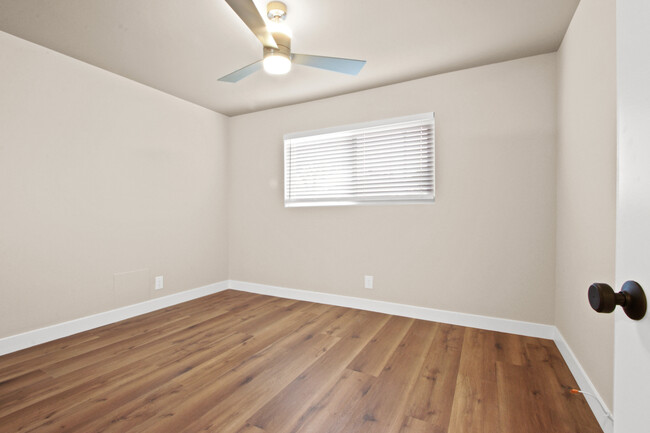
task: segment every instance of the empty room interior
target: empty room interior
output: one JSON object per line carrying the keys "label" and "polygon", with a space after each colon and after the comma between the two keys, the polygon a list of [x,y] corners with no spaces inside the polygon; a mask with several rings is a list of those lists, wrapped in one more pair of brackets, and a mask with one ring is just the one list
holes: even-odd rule
{"label": "empty room interior", "polygon": [[617,270],[617,8],[621,0],[416,0],[412,1],[266,0],[0,0],[0,432],[439,433],[538,433],[643,432],[619,429],[615,366],[615,311],[636,320],[629,299],[613,295]]}

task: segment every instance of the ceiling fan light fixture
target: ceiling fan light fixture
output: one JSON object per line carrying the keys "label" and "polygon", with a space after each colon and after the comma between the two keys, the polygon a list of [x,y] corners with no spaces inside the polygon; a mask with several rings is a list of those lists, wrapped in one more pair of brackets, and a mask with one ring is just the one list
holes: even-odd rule
{"label": "ceiling fan light fixture", "polygon": [[290,57],[278,52],[266,54],[263,61],[263,67],[266,72],[273,75],[280,75],[288,73],[291,69],[291,62]]}
{"label": "ceiling fan light fixture", "polygon": [[288,73],[292,67],[292,63],[352,75],[357,75],[365,64],[365,60],[361,60],[299,54],[293,54],[291,50],[292,31],[282,21],[286,19],[287,9],[286,4],[280,1],[270,1],[267,5],[267,16],[270,22],[265,20],[258,10],[253,0],[225,0],[246,25],[261,42],[263,49],[263,60],[252,63],[220,78],[219,81],[235,83],[255,72],[263,68],[267,74],[279,75]]}

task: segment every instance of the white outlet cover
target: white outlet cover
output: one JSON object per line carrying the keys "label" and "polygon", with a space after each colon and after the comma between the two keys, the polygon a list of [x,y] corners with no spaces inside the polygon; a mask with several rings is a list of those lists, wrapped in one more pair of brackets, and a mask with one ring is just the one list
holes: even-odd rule
{"label": "white outlet cover", "polygon": [[159,276],[155,277],[155,290],[158,290],[163,289],[164,284],[163,277],[164,276]]}
{"label": "white outlet cover", "polygon": [[364,279],[364,287],[367,289],[373,289],[373,276],[365,276]]}

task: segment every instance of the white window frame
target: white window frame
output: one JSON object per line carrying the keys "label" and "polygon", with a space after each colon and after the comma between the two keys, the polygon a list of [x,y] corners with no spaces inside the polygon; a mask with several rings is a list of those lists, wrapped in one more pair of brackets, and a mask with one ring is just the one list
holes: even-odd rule
{"label": "white window frame", "polygon": [[[284,191],[285,207],[334,206],[357,205],[428,204],[435,203],[435,116],[433,112],[381,120],[334,127],[316,130],[284,134]],[[431,182],[431,192],[424,194],[419,194],[415,197],[383,196],[375,198],[328,199],[324,198],[312,199],[292,199],[290,191],[291,170],[291,145],[297,141],[304,143],[305,139],[309,140],[332,134],[334,136],[345,136],[346,134],[358,136],[366,132],[380,129],[394,125],[405,125],[419,122],[431,126],[431,166],[430,179],[425,179]]]}

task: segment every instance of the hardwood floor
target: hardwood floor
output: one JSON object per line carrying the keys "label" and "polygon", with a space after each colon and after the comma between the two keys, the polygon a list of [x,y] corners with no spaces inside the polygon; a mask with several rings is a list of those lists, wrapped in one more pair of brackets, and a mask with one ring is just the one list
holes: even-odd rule
{"label": "hardwood floor", "polygon": [[602,432],[582,396],[568,393],[576,383],[552,341],[461,327],[339,307],[275,298],[231,290],[0,357],[0,432],[126,432],[313,433],[330,432],[461,433],[470,432],[565,433]]}

